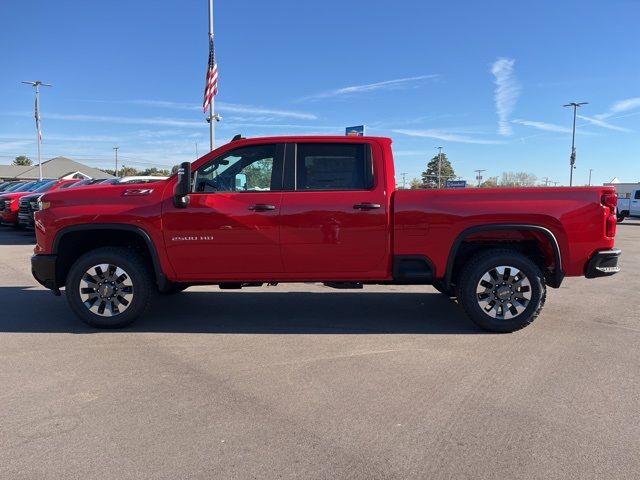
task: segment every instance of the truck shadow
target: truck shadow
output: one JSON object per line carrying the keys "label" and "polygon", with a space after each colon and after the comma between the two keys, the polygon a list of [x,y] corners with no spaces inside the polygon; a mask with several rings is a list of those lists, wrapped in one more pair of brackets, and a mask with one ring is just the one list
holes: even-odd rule
{"label": "truck shadow", "polygon": [[10,226],[4,225],[0,225],[0,246],[11,245],[35,245],[36,241],[34,231],[16,229]]}
{"label": "truck shadow", "polygon": [[436,293],[314,292],[219,292],[187,291],[171,297],[156,298],[145,316],[127,328],[116,330],[98,330],[85,325],[71,312],[64,298],[55,297],[48,291],[26,287],[0,287],[0,299],[3,309],[0,319],[0,332],[41,333],[75,333],[82,334],[102,332],[109,334],[138,332],[254,334],[475,334],[486,333],[476,327],[463,313],[458,305],[442,295]]}

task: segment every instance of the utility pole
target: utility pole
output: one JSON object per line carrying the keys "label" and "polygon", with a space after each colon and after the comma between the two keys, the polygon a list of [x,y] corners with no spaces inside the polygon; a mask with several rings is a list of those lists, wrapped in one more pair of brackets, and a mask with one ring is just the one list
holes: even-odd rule
{"label": "utility pole", "polygon": [[572,143],[570,159],[570,186],[572,186],[573,170],[575,168],[576,154],[575,143],[576,121],[577,108],[582,106],[588,104],[588,102],[572,102],[567,104],[563,105],[563,107],[573,107],[573,120],[572,139]]}
{"label": "utility pole", "polygon": [[476,169],[478,170],[474,170],[477,174],[476,178],[478,181],[478,187],[480,187],[482,178],[483,178],[481,174],[483,172],[487,170],[485,169]]}
{"label": "utility pole", "polygon": [[50,87],[53,85],[44,83],[39,80],[34,81],[22,81],[22,83],[32,85],[35,89],[35,118],[37,134],[37,150],[38,154],[39,176],[39,181],[43,180],[41,157],[41,144],[42,140],[41,125],[40,110],[39,106],[40,102],[39,99],[40,93],[39,86],[45,86]]}
{"label": "utility pole", "polygon": [[442,188],[441,187],[441,176],[442,156],[442,152],[443,146],[438,146],[440,147],[435,147],[439,150],[438,157],[438,177],[437,175],[438,181],[438,189]]}
{"label": "utility pole", "polygon": [[405,189],[406,187],[406,178],[407,174],[408,173],[404,172],[400,174],[402,177],[402,189]]}
{"label": "utility pole", "polygon": [[196,161],[199,157],[198,150],[198,144],[199,143],[195,142],[195,147],[196,157]]}
{"label": "utility pole", "polygon": [[588,186],[591,186],[592,171],[595,169],[589,169],[589,177]]}
{"label": "utility pole", "polygon": [[115,168],[114,172],[116,177],[118,177],[118,153],[119,147],[113,147],[113,149],[115,152]]}

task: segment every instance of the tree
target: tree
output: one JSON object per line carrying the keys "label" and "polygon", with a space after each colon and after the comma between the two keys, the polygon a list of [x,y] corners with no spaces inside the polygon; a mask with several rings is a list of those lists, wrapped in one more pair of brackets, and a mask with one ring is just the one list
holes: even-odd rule
{"label": "tree", "polygon": [[32,160],[26,156],[25,155],[21,155],[16,157],[13,163],[13,165],[18,166],[31,166],[32,164]]}
{"label": "tree", "polygon": [[122,165],[122,166],[118,171],[118,176],[120,177],[133,176],[137,176],[141,173],[138,170],[132,167],[128,167],[124,165]]}
{"label": "tree", "polygon": [[[422,172],[422,188],[438,188],[439,155],[436,155],[428,162],[426,171]],[[451,163],[447,157],[446,153],[442,153],[440,172],[440,187],[444,188],[446,184],[446,180],[449,179],[455,178],[455,173]]]}
{"label": "tree", "polygon": [[485,181],[481,183],[480,187],[485,188],[494,188],[498,187],[498,178],[496,177],[491,177]]}
{"label": "tree", "polygon": [[146,176],[169,176],[170,174],[169,170],[165,169],[157,169],[156,167],[152,167],[145,170],[139,173],[139,175]]}
{"label": "tree", "polygon": [[533,174],[525,172],[503,172],[500,184],[501,187],[532,187],[536,185],[537,177]]}
{"label": "tree", "polygon": [[410,189],[419,189],[423,188],[422,183],[420,179],[415,178],[410,181]]}

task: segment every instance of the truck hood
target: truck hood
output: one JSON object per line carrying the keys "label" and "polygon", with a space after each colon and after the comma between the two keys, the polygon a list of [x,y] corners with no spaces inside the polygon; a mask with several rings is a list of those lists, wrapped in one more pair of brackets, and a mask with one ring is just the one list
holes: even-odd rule
{"label": "truck hood", "polygon": [[150,184],[137,184],[109,185],[101,186],[97,185],[67,189],[60,189],[44,193],[41,200],[45,202],[50,202],[52,208],[61,206],[80,205],[92,205],[99,210],[101,206],[116,205],[147,204],[145,203],[157,202],[162,195],[167,185],[167,181],[161,181]]}

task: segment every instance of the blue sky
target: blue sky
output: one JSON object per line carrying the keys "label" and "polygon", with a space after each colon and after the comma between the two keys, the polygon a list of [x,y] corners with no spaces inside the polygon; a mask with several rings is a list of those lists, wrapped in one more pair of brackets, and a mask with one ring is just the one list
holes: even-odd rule
{"label": "blue sky", "polygon": [[[475,169],[485,169],[485,177],[500,175],[504,171],[525,171],[567,184],[572,112],[561,105],[571,101],[588,101],[578,122],[576,184],[585,184],[592,168],[594,184],[619,176],[622,181],[640,181],[640,29],[640,4],[637,0],[528,2],[325,0],[321,2],[217,0],[215,7],[216,50],[220,73],[217,110],[224,118],[217,128],[218,145],[238,133],[248,136],[280,134],[343,134],[345,126],[365,123],[369,134],[393,137],[398,176],[417,177],[440,144],[453,162],[457,174],[471,181]],[[201,155],[208,149],[208,131],[201,108],[207,56],[207,0],[161,1],[39,1],[3,0],[1,5],[0,146],[0,163],[9,163],[19,153],[36,158],[32,89],[19,81],[39,79],[55,85],[42,93],[43,159],[64,155],[97,166],[113,168],[113,146],[119,146],[122,163],[138,167],[167,167],[195,157],[196,141]]]}

